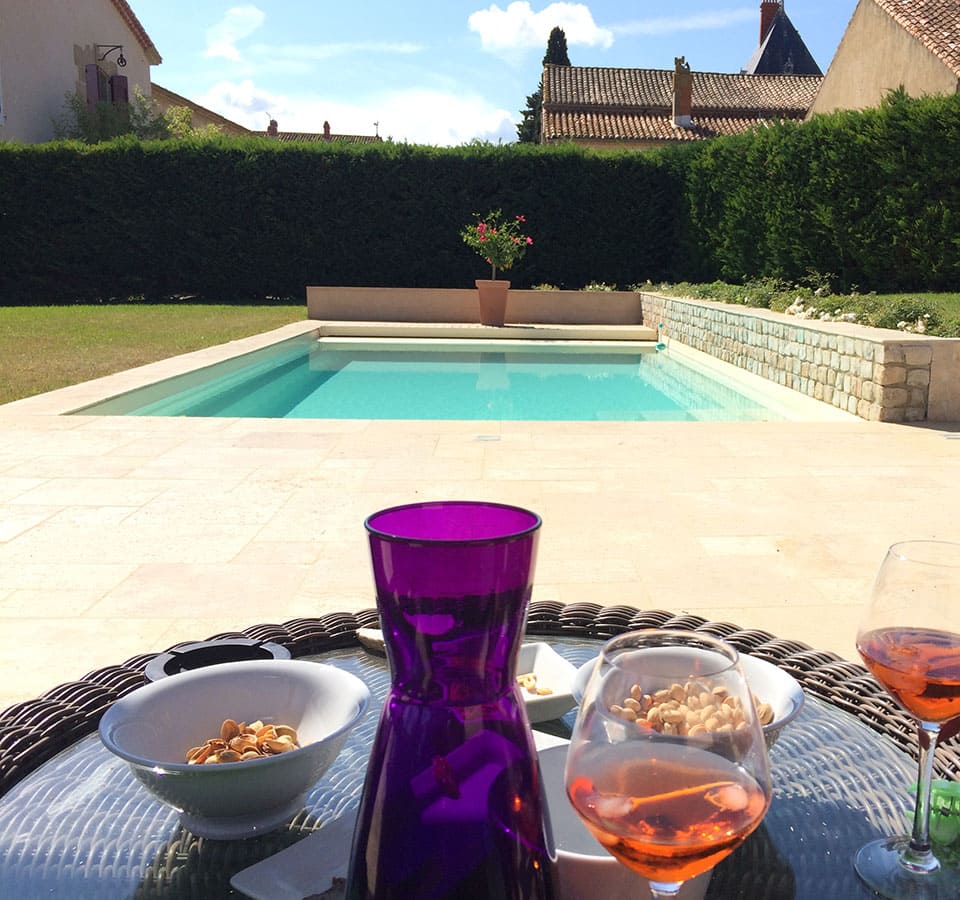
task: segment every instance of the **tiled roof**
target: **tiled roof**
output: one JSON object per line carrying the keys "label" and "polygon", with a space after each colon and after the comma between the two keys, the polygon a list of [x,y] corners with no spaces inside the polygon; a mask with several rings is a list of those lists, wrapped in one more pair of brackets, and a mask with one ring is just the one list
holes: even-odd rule
{"label": "tiled roof", "polygon": [[144,52],[149,64],[158,65],[162,63],[162,58],[129,4],[124,0],[112,0],[114,6],[127,25],[136,37]]}
{"label": "tiled roof", "polygon": [[742,133],[770,120],[754,117],[692,116],[690,127],[675,127],[671,115],[667,112],[651,115],[645,115],[592,112],[544,112],[542,116],[542,133],[545,141],[562,140],[574,137],[580,140],[599,141],[627,141],[684,142],[702,140],[719,136]]}
{"label": "tiled roof", "polygon": [[[625,112],[672,110],[673,70],[667,70],[560,66],[548,65],[544,67],[543,110]],[[822,81],[822,76],[755,75],[693,72],[692,102],[693,112],[738,115],[754,118],[759,114],[774,116],[799,116],[805,114],[812,102]]]}
{"label": "tiled roof", "polygon": [[[321,142],[325,141],[343,143],[374,143],[381,142],[382,138],[376,135],[358,135],[332,134],[328,137],[322,133],[278,132],[272,139],[282,142]],[[255,131],[251,134],[266,137],[272,137],[267,131]]]}
{"label": "tiled roof", "polygon": [[193,111],[197,112],[223,128],[227,133],[242,134],[251,134],[250,130],[239,124],[203,106],[152,81],[151,86],[151,97],[155,100],[162,100],[169,106],[175,106],[186,107]]}
{"label": "tiled roof", "polygon": [[939,58],[960,78],[960,0],[872,0],[884,11]]}
{"label": "tiled roof", "polygon": [[745,70],[748,74],[773,74],[822,75],[822,71],[819,67],[782,7],[777,12],[762,41],[746,65]]}

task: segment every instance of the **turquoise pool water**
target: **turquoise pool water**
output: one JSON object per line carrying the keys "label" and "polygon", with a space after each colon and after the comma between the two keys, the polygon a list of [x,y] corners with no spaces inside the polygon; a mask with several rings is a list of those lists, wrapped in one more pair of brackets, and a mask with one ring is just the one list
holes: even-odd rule
{"label": "turquoise pool water", "polygon": [[145,387],[75,411],[82,414],[167,416],[366,419],[610,421],[721,421],[780,420],[785,417],[712,374],[705,373],[652,346],[640,348],[580,346],[479,344],[475,341],[395,344],[314,338],[308,335]]}

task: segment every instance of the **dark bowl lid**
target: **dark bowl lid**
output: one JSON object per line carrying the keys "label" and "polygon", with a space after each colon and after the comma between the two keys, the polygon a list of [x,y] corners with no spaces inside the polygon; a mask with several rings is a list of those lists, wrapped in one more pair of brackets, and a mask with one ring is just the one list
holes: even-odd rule
{"label": "dark bowl lid", "polygon": [[148,682],[153,682],[165,677],[186,671],[223,663],[251,660],[291,659],[291,652],[279,644],[251,639],[226,639],[183,644],[157,656],[146,665],[145,677]]}

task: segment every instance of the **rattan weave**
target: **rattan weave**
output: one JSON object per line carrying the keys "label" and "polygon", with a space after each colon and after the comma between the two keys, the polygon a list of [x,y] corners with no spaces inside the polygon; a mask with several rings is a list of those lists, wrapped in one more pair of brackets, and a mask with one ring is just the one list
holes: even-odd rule
{"label": "rattan weave", "polygon": [[[272,854],[356,807],[378,713],[372,709],[325,778],[311,791],[304,811],[282,830],[248,841],[220,842],[197,838],[179,826],[176,813],[154,800],[136,783],[125,764],[108,755],[95,733],[100,717],[114,700],[143,684],[143,671],[154,653],[89,673],[81,681],[60,685],[36,700],[17,704],[0,714],[0,820],[0,897],[210,898],[241,896],[229,888],[230,875]],[[527,631],[533,639],[547,639],[572,662],[579,664],[595,655],[603,638],[638,627],[669,627],[706,631],[786,669],[802,684],[809,700],[801,716],[785,729],[771,753],[778,789],[762,829],[713,873],[708,898],[783,898],[868,897],[848,863],[854,849],[870,838],[904,830],[910,808],[909,784],[915,776],[916,735],[913,726],[861,666],[763,632],[658,610],[535,602],[529,611]],[[375,610],[251,627],[213,638],[256,638],[286,645],[294,657],[322,655],[365,679],[380,703],[390,683],[385,661],[361,650],[355,630],[378,624]],[[960,779],[960,755],[955,740],[937,753],[938,776]],[[549,728],[569,729],[575,712]]]}

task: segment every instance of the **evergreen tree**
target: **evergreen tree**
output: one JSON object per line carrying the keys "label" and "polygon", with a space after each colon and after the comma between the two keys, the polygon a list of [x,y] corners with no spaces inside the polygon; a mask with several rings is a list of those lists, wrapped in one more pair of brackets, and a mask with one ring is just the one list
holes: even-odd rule
{"label": "evergreen tree", "polygon": [[570,66],[571,64],[568,54],[567,43],[565,33],[560,27],[554,27],[549,36],[546,52],[543,61],[544,65],[551,64],[565,66]]}
{"label": "evergreen tree", "polygon": [[[537,91],[533,94],[527,96],[527,107],[521,112],[522,120],[517,126],[518,142],[538,143],[540,138],[543,83],[542,76]],[[542,61],[543,65],[551,64],[567,66],[571,65],[568,53],[565,33],[560,27],[554,27],[549,36],[546,51]]]}

